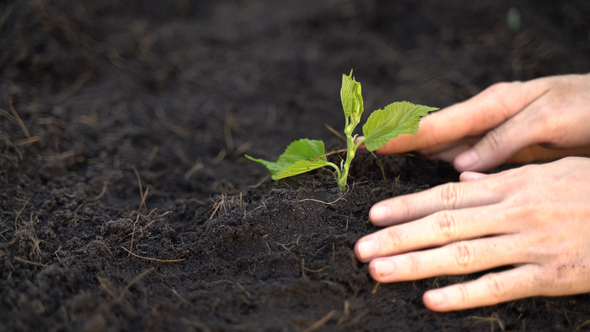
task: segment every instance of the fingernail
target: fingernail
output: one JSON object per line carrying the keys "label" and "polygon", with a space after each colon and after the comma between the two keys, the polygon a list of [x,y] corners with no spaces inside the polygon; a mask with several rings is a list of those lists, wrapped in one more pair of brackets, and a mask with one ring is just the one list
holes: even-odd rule
{"label": "fingernail", "polygon": [[431,304],[432,305],[436,306],[446,302],[447,298],[446,294],[444,292],[440,291],[431,291],[427,295]]}
{"label": "fingernail", "polygon": [[370,209],[370,217],[371,221],[379,223],[382,222],[386,222],[390,220],[391,216],[391,211],[388,207],[381,205],[377,205]]}
{"label": "fingernail", "polygon": [[455,158],[455,159],[454,163],[456,168],[463,170],[469,169],[470,168],[474,166],[479,162],[479,158],[475,150],[474,149],[470,149],[470,150],[464,152]]}
{"label": "fingernail", "polygon": [[369,258],[373,256],[377,253],[378,249],[378,244],[373,240],[369,240],[359,243],[358,248],[359,254],[361,259],[364,259]]}
{"label": "fingernail", "polygon": [[394,265],[392,262],[385,260],[378,260],[374,261],[374,268],[375,272],[378,276],[383,277],[387,276],[393,273],[394,271]]}
{"label": "fingernail", "polygon": [[466,172],[461,173],[460,178],[461,181],[471,181],[483,179],[487,177],[488,175],[483,173],[473,172],[466,171]]}

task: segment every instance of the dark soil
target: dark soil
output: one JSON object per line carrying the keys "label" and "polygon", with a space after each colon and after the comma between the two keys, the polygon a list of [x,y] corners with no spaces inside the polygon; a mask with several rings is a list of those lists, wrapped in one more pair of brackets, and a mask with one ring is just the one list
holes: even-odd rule
{"label": "dark soil", "polygon": [[[344,143],[325,126],[341,130],[344,121],[339,100],[340,76],[352,69],[362,85],[368,111],[401,99],[441,108],[469,98],[494,82],[530,79],[547,75],[590,72],[590,1],[552,1],[390,0],[194,1],[37,0],[0,2],[0,291],[0,331],[263,331],[340,330],[344,331],[569,330],[590,329],[590,297],[535,298],[455,313],[433,313],[424,307],[420,298],[427,289],[471,279],[478,276],[442,277],[413,282],[377,285],[368,275],[367,266],[356,261],[352,248],[358,238],[376,230],[367,220],[368,208],[379,200],[457,180],[458,174],[447,164],[429,161],[415,155],[381,157],[362,152],[354,163],[347,194],[339,195],[333,174],[325,169],[283,181],[269,182],[265,168],[242,157],[244,153],[273,161],[290,141],[304,137],[325,140],[329,150],[341,149]],[[511,31],[506,24],[507,11],[514,5],[522,15],[521,29]]]}

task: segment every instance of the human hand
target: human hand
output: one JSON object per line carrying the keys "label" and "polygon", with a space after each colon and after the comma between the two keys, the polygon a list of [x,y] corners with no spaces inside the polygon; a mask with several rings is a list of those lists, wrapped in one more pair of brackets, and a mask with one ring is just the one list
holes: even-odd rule
{"label": "human hand", "polygon": [[369,262],[370,275],[379,282],[395,282],[422,279],[436,276],[467,274],[508,265],[516,266],[500,273],[489,273],[476,280],[428,291],[422,298],[428,308],[435,311],[450,311],[489,305],[532,296],[556,296],[590,292],[590,158],[571,157],[547,164],[526,166],[491,175],[469,172],[462,173],[460,183],[448,183],[423,192],[393,198],[377,203],[369,212],[370,219],[376,226],[391,226],[359,239],[355,247],[356,257],[363,262]]}
{"label": "human hand", "polygon": [[550,159],[578,154],[590,154],[590,131],[586,129],[590,119],[590,74],[546,77],[526,82],[500,83],[492,86],[467,101],[454,105],[425,117],[421,120],[419,132],[415,135],[402,135],[388,143],[376,152],[383,154],[399,153],[416,150],[427,157],[452,162],[458,171],[480,171],[487,170],[507,162],[521,163],[544,159]]}

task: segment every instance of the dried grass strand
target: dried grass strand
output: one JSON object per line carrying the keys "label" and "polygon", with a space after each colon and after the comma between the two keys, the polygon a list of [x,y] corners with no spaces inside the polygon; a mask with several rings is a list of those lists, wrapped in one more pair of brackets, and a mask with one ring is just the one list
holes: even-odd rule
{"label": "dried grass strand", "polygon": [[133,226],[133,230],[131,236],[130,247],[129,252],[127,257],[129,257],[129,255],[131,255],[133,248],[134,237],[136,229],[136,225],[139,219],[139,215],[138,215],[135,222],[134,222]]}
{"label": "dried grass strand", "polygon": [[322,318],[307,328],[302,331],[304,332],[311,332],[317,330],[330,320],[337,312],[336,310],[332,310],[326,315]]}
{"label": "dried grass strand", "polygon": [[106,192],[107,187],[108,185],[107,181],[104,181],[102,190],[101,191],[99,194],[100,195],[95,196],[92,201],[96,201],[103,197]]}
{"label": "dried grass strand", "polygon": [[339,201],[345,197],[349,190],[347,189],[348,190],[337,199],[331,202],[325,202],[320,200],[312,199],[303,199],[298,201],[298,203],[300,203],[306,201],[312,201],[322,203],[327,205],[331,205]]}
{"label": "dried grass strand", "polygon": [[323,125],[331,132],[335,135],[341,139],[345,142],[346,142],[346,138],[339,132],[329,125],[327,124]]}
{"label": "dried grass strand", "polygon": [[186,258],[182,259],[165,260],[154,258],[137,255],[138,254],[133,253],[126,248],[124,247],[120,247],[124,250],[130,254],[130,255],[141,259],[153,261],[165,263],[170,263],[181,262],[186,260]]}
{"label": "dried grass strand", "polygon": [[40,267],[47,267],[47,265],[39,263],[38,263],[31,261],[15,256],[12,257],[17,261],[21,262],[22,263],[28,264]]}
{"label": "dried grass strand", "polygon": [[181,319],[183,323],[189,326],[194,327],[199,329],[203,332],[211,332],[211,330],[205,325],[201,323],[189,320],[183,317],[182,319]]}
{"label": "dried grass strand", "polygon": [[9,100],[9,108],[12,113],[12,114],[19,125],[20,126],[23,133],[26,137],[27,138],[31,138],[31,136],[25,126],[23,122],[16,111],[15,110],[13,106],[12,100]]}

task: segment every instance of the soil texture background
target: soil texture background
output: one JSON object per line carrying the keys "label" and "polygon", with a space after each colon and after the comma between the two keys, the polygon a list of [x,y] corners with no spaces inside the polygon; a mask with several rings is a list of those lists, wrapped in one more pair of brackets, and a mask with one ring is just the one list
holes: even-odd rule
{"label": "soil texture background", "polygon": [[[269,181],[265,168],[246,159],[243,153],[273,161],[293,139],[323,139],[329,152],[343,148],[345,143],[328,128],[341,131],[344,124],[339,95],[341,75],[352,70],[362,84],[367,113],[399,99],[442,108],[467,99],[494,83],[590,71],[590,1],[514,0],[431,0],[240,0],[194,1],[37,0],[0,2],[0,331],[449,331],[468,330],[565,331],[590,329],[590,297],[531,298],[484,308],[450,313],[431,313],[420,300],[425,290],[479,277],[475,275],[441,277],[413,282],[377,284],[353,255],[353,245],[359,237],[377,230],[368,221],[368,210],[375,201],[414,192],[459,179],[452,166],[410,154],[382,157],[362,151],[353,164],[347,193],[339,194],[333,173],[324,169],[278,182]],[[507,14],[512,6],[520,13],[520,26],[507,26]]]}

